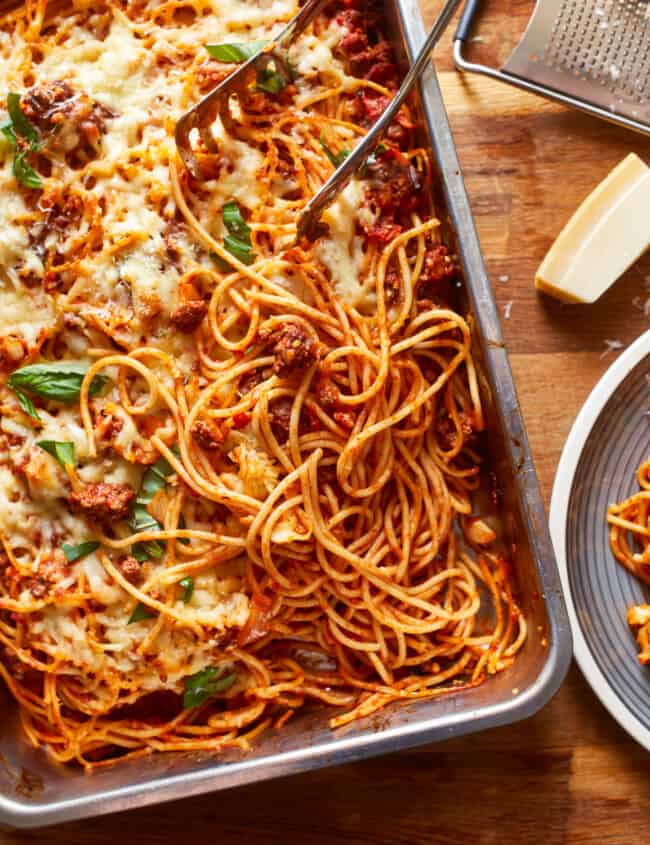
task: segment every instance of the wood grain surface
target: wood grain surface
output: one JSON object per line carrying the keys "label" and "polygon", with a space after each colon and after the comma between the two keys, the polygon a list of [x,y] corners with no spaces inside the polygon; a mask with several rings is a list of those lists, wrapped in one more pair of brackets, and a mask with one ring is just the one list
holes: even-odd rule
{"label": "wood grain surface", "polygon": [[[126,814],[25,833],[0,833],[0,845],[29,842],[45,845],[137,845],[275,843],[370,845],[381,843],[427,845],[560,845],[646,845],[650,840],[650,757],[610,719],[574,666],[558,696],[542,712],[524,723],[418,750]],[[533,274],[555,236],[581,200],[625,154],[634,150],[650,162],[650,143],[639,136],[480,77],[462,77],[453,68],[449,33],[436,61],[487,265],[501,312],[511,302],[504,329],[536,463],[547,504],[562,445],[581,404],[616,353],[604,354],[606,338],[628,344],[650,325],[641,307],[650,294],[650,260],[646,257],[595,306],[563,306],[535,293]],[[483,58],[504,59],[524,27],[532,4],[524,0],[491,0],[472,49]],[[440,0],[423,0],[427,20],[431,20]]]}

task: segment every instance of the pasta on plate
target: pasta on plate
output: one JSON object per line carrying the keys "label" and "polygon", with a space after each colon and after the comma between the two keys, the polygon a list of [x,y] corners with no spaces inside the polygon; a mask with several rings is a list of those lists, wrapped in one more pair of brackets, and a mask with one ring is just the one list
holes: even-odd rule
{"label": "pasta on plate", "polygon": [[[650,500],[650,458],[641,464],[637,472],[637,480],[641,489],[626,500],[610,506],[607,513],[607,520],[610,526],[610,546],[617,560],[636,577],[646,584],[650,586],[650,529],[649,522]],[[650,605],[642,604],[630,607],[627,616],[628,622],[636,636],[639,647],[639,661],[643,664],[650,664]]]}

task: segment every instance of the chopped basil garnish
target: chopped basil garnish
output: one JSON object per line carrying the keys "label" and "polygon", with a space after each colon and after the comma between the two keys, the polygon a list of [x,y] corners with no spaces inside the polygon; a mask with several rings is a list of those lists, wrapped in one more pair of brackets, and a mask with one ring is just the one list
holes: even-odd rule
{"label": "chopped basil garnish", "polygon": [[96,541],[89,541],[76,545],[62,544],[62,550],[68,562],[71,563],[79,560],[91,554],[100,547],[100,543]]}
{"label": "chopped basil garnish", "polygon": [[232,236],[227,236],[224,240],[224,247],[243,264],[249,265],[253,263],[255,259],[255,255],[252,250],[252,246],[237,238]]}
{"label": "chopped basil garnish", "polygon": [[14,392],[22,410],[35,420],[41,421],[41,418],[29,396],[28,396],[18,389],[14,389]]}
{"label": "chopped basil garnish", "polygon": [[184,592],[183,593],[182,600],[186,605],[190,601],[194,592],[194,579],[190,577],[186,577],[179,582],[179,586],[183,588]]}
{"label": "chopped basil garnish", "polygon": [[[175,472],[165,457],[160,457],[144,474],[139,492],[128,523],[133,532],[152,531],[157,532],[161,530],[161,525],[148,511],[146,505],[150,503],[156,494],[167,486],[167,478]],[[140,562],[153,559],[159,559],[163,557],[165,549],[164,542],[152,540],[138,542],[132,545],[131,552],[134,558]]]}
{"label": "chopped basil garnish", "polygon": [[287,81],[283,74],[269,67],[258,70],[256,85],[257,90],[274,95],[281,93],[287,86]]}
{"label": "chopped basil garnish", "polygon": [[128,522],[129,527],[136,533],[147,531],[160,531],[160,525],[156,519],[150,515],[145,505],[136,503],[132,511],[131,516]]}
{"label": "chopped basil garnish", "polygon": [[322,133],[321,132],[320,141],[321,145],[328,158],[334,167],[338,168],[350,154],[349,149],[343,149],[336,153],[333,152],[326,142]]}
{"label": "chopped basil garnish", "polygon": [[234,201],[229,201],[223,206],[222,213],[223,221],[230,234],[250,244],[250,234],[251,230],[242,215],[239,205]]}
{"label": "chopped basil garnish", "polygon": [[137,504],[149,504],[157,492],[165,488],[167,484],[167,478],[173,474],[174,470],[165,458],[161,457],[146,471],[143,477],[137,499]]}
{"label": "chopped basil garnish", "polygon": [[188,709],[198,706],[217,693],[224,691],[233,685],[236,679],[235,673],[224,675],[224,667],[214,667],[210,666],[184,679],[185,689],[183,699],[183,708]]}
{"label": "chopped basil garnish", "polygon": [[[84,377],[89,368],[88,364],[82,362],[68,361],[29,365],[13,372],[7,381],[8,386],[15,391],[24,391],[67,404],[76,401],[79,397]],[[92,381],[89,391],[91,397],[97,395],[108,381],[107,377],[98,374]]]}
{"label": "chopped basil garnish", "polygon": [[[145,505],[138,501],[133,508],[128,524],[134,533],[146,531],[158,532],[161,528],[159,522],[153,517],[149,513]],[[165,548],[162,542],[154,540],[141,541],[132,545],[131,552],[134,558],[140,562],[152,559],[159,559],[163,557]]]}
{"label": "chopped basil garnish", "polygon": [[225,63],[239,63],[244,62],[263,49],[267,42],[263,40],[246,43],[234,43],[212,44],[206,45],[206,49],[211,56]]}
{"label": "chopped basil garnish", "polygon": [[73,443],[69,442],[49,441],[43,440],[37,442],[37,445],[56,459],[62,467],[66,468],[67,465],[74,466],[75,462],[75,448]]}
{"label": "chopped basil garnish", "polygon": [[33,189],[40,189],[42,186],[42,180],[40,176],[29,164],[26,160],[27,150],[21,150],[15,154],[13,165],[13,173],[18,182],[24,186]]}
{"label": "chopped basil garnish", "polygon": [[[255,254],[252,250],[251,231],[241,212],[239,205],[234,201],[229,201],[223,206],[222,213],[223,222],[229,233],[224,240],[224,247],[241,262],[248,265],[255,261]],[[224,272],[232,268],[224,267]],[[220,265],[222,264],[221,260],[216,256]]]}
{"label": "chopped basil garnish", "polygon": [[140,563],[150,560],[160,560],[164,555],[165,547],[163,543],[158,541],[142,541],[132,545],[131,550],[132,556]]}
{"label": "chopped basil garnish", "polygon": [[40,141],[39,133],[24,114],[20,105],[21,96],[17,93],[9,93],[7,97],[7,108],[14,132],[18,134],[33,144],[38,144]]}
{"label": "chopped basil garnish", "polygon": [[[20,95],[12,92],[7,95],[7,107],[9,114],[9,121],[5,122],[0,129],[14,148],[13,172],[18,182],[27,187],[37,189],[42,187],[42,180],[38,173],[30,166],[26,159],[29,153],[36,152],[40,147],[40,137],[37,130],[23,113],[20,104]],[[19,136],[28,145],[24,147],[19,141]]]}
{"label": "chopped basil garnish", "polygon": [[10,143],[12,146],[16,146],[16,137],[11,118],[0,125],[0,131]]}
{"label": "chopped basil garnish", "polygon": [[139,601],[129,619],[127,624],[130,624],[149,619],[154,618],[156,614],[146,605]]}

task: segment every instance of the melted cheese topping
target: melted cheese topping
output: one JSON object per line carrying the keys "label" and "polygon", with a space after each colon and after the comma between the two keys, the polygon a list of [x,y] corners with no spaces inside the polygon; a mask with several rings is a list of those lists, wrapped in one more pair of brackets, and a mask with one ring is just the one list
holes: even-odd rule
{"label": "melted cheese topping", "polygon": [[365,268],[364,239],[357,231],[357,224],[368,212],[363,209],[364,187],[361,182],[352,181],[346,187],[339,197],[324,214],[322,219],[329,227],[329,235],[319,240],[317,247],[318,256],[329,271],[337,294],[344,302],[356,306],[362,302],[367,293],[364,283],[363,272]]}
{"label": "melted cheese topping", "polygon": [[7,336],[11,335],[20,337],[30,346],[34,344],[55,324],[56,318],[55,308],[50,298],[45,295],[39,288],[27,291],[18,291],[9,284],[0,284],[0,335]]}
{"label": "melted cheese topping", "polygon": [[[205,43],[231,39],[254,40],[265,38],[294,12],[294,3],[286,0],[254,4],[213,1],[211,14],[198,19],[195,26],[158,29],[153,50],[149,30],[116,13],[105,38],[97,37],[83,27],[73,27],[64,46],[50,48],[37,66],[37,84],[65,81],[113,113],[101,141],[101,157],[88,168],[95,182],[91,192],[106,206],[101,219],[105,238],[115,251],[107,261],[92,257],[80,263],[73,298],[83,302],[83,311],[120,327],[125,338],[137,338],[147,329],[142,320],[153,312],[171,313],[178,304],[177,285],[182,271],[169,262],[165,241],[175,209],[162,199],[170,195],[169,159],[176,153],[172,133],[178,116],[200,95],[187,91],[184,68],[161,68],[159,58],[169,52],[189,49],[201,56]],[[1,207],[0,280],[18,282],[18,271],[26,272],[28,259],[37,273],[44,269],[29,246],[29,228],[21,222],[27,211],[10,172],[10,146],[4,141],[0,153],[5,158],[0,184],[3,201]],[[256,176],[263,159],[259,150],[222,133],[223,152],[228,164],[215,187],[213,205],[217,210],[231,198],[252,208],[259,199]],[[55,302],[35,301],[28,307],[36,318],[32,326],[13,313],[16,307],[5,287],[0,292],[0,312],[11,315],[0,328],[1,334],[16,333],[33,345],[43,327],[51,325]],[[18,73],[21,50],[13,50],[0,69],[0,90],[9,90]],[[194,258],[197,247],[182,229],[174,237],[182,252]],[[60,176],[63,187],[75,174],[63,168]],[[120,284],[126,292],[124,304],[114,293]],[[146,168],[130,164],[137,157],[146,159]],[[173,344],[169,351],[179,352]]]}
{"label": "melted cheese topping", "polygon": [[27,251],[28,243],[27,231],[21,220],[27,216],[27,209],[21,196],[10,190],[10,185],[14,183],[8,154],[10,150],[8,142],[4,138],[0,143],[0,149],[7,157],[5,164],[0,175],[0,189],[3,199],[0,205],[0,230],[2,234],[0,241],[0,267],[3,271],[3,284],[8,288],[7,282],[19,284],[19,278],[16,272],[15,266],[18,262],[22,263],[22,258]]}
{"label": "melted cheese topping", "polygon": [[[0,91],[18,91],[62,81],[106,110],[97,157],[85,165],[87,200],[99,207],[100,249],[89,250],[76,262],[73,277],[64,289],[44,290],[45,255],[66,252],[93,234],[88,219],[75,220],[69,227],[37,229],[34,222],[44,219],[33,207],[34,196],[17,184],[12,171],[13,147],[0,135],[0,337],[15,337],[36,356],[43,338],[71,314],[76,315],[67,337],[68,357],[83,357],[89,342],[101,345],[101,336],[92,339],[92,325],[108,326],[126,348],[140,346],[143,338],[170,354],[187,373],[192,371],[196,355],[191,339],[166,327],[163,320],[179,305],[178,282],[187,270],[210,258],[183,226],[177,226],[168,166],[175,153],[173,131],[177,118],[201,93],[188,88],[185,68],[166,65],[160,57],[192,53],[207,67],[214,64],[203,48],[206,43],[268,39],[295,11],[294,0],[211,0],[192,25],[151,27],[134,23],[116,10],[106,33],[75,23],[57,45],[45,49],[34,68],[34,82],[24,83],[20,68],[26,52],[18,34],[0,33]],[[0,425],[0,531],[22,562],[38,575],[44,562],[65,543],[75,545],[93,538],[95,525],[70,512],[65,501],[70,489],[67,476],[56,460],[37,445],[38,439],[74,443],[79,479],[85,484],[108,482],[139,488],[145,468],[126,459],[134,445],[150,449],[128,414],[118,415],[122,424],[111,449],[91,458],[77,407],[39,411],[43,426],[33,426],[19,411],[14,395],[0,388],[3,416]],[[135,603],[108,575],[96,552],[71,565],[60,589],[84,577],[91,595],[107,609],[96,617],[106,632],[101,647],[86,629],[83,617],[64,606],[48,605],[33,624],[33,635],[43,641],[43,649],[93,673],[120,673],[123,681],[141,689],[177,688],[181,678],[205,667],[218,645],[218,638],[199,644],[185,629],[163,630],[157,637],[154,659],[144,663],[138,648],[149,627],[146,622],[126,624]],[[249,600],[241,591],[242,563],[233,562],[197,575],[191,603],[176,602],[177,614],[215,631],[246,624]],[[230,199],[252,209],[260,199],[258,176],[264,159],[260,151],[215,126],[226,164],[219,179],[208,185],[216,231],[223,236],[219,210]],[[259,453],[257,462],[242,459],[240,475],[233,471],[233,486],[265,498],[277,478],[266,456]],[[64,126],[57,139],[61,153],[48,180],[63,197],[79,176],[64,156],[80,142],[76,126]],[[114,387],[102,405],[115,413],[118,395]],[[148,578],[155,578],[159,566],[153,560],[146,564]],[[327,48],[317,64],[327,63]],[[170,259],[169,242],[173,241],[174,259]]]}
{"label": "melted cheese topping", "polygon": [[9,156],[10,149],[6,141],[0,143],[0,157],[5,153],[7,157],[0,171],[0,336],[16,336],[23,339],[30,346],[36,343],[43,333],[54,325],[56,316],[53,303],[40,287],[28,288],[22,283],[25,275],[32,273],[38,276],[43,273],[43,266],[37,254],[29,248],[29,238],[27,229],[23,222],[28,215],[28,210],[22,197],[13,190],[14,183]]}
{"label": "melted cheese topping", "polygon": [[327,74],[329,78],[339,83],[344,82],[346,77],[341,63],[335,57],[332,51],[341,39],[341,29],[335,22],[331,22],[327,29],[317,35],[310,33],[306,34],[293,45],[290,50],[290,58],[297,70],[299,91],[310,90],[310,82],[315,74]]}
{"label": "melted cheese topping", "polygon": [[217,180],[211,180],[206,183],[211,196],[210,207],[215,211],[215,235],[222,237],[226,232],[219,213],[225,202],[235,200],[241,207],[254,209],[260,202],[261,188],[259,176],[264,160],[259,150],[242,141],[228,136],[219,118],[210,129],[219,147],[224,164]]}
{"label": "melted cheese topping", "polygon": [[[16,339],[34,361],[46,337],[66,325],[60,339],[66,346],[49,357],[81,359],[106,348],[107,333],[125,352],[146,345],[170,356],[186,379],[197,377],[197,352],[192,338],[170,328],[169,318],[179,304],[179,281],[192,269],[213,265],[204,246],[186,229],[172,198],[169,166],[176,153],[173,134],[177,118],[205,92],[188,84],[187,55],[208,71],[216,66],[204,49],[204,44],[269,39],[297,9],[293,0],[203,0],[203,12],[188,24],[152,26],[133,22],[117,9],[98,27],[89,21],[63,22],[56,38],[37,55],[29,81],[22,76],[28,50],[19,33],[0,33],[0,91],[20,91],[65,82],[76,97],[88,98],[103,114],[95,154],[82,163],[83,178],[70,156],[81,142],[83,128],[65,120],[55,137],[59,149],[45,178],[46,192],[58,202],[50,218],[36,193],[19,186],[12,171],[13,147],[0,135],[0,338]],[[183,626],[163,627],[145,655],[139,650],[151,627],[147,621],[128,624],[136,602],[107,572],[100,553],[92,553],[62,569],[55,588],[61,591],[80,584],[105,609],[94,616],[102,628],[101,644],[87,627],[88,619],[65,604],[49,603],[35,616],[30,630],[42,651],[86,672],[105,678],[118,675],[122,686],[140,690],[177,689],[182,678],[205,667],[219,647],[219,631],[247,623],[250,605],[243,591],[244,560],[237,558],[197,573],[191,600],[186,604],[179,597],[172,607],[178,618],[216,632],[201,643]],[[151,454],[151,446],[128,413],[119,410],[120,395],[114,381],[94,407],[118,421],[111,445],[92,457],[76,405],[39,408],[41,425],[34,425],[19,409],[14,394],[0,386],[0,531],[20,562],[38,578],[53,560],[62,561],[61,544],[75,545],[94,539],[99,526],[68,509],[69,477],[53,457],[38,446],[40,439],[74,444],[78,479],[83,484],[127,484],[137,492],[147,467],[137,463],[136,452]],[[225,237],[221,208],[234,199],[245,210],[268,204],[268,221],[282,223],[294,218],[295,208],[284,197],[295,186],[290,176],[271,185],[264,183],[264,154],[242,137],[231,137],[219,120],[211,127],[221,155],[220,173],[196,200],[197,210],[215,238]],[[323,240],[318,253],[342,300],[356,305],[363,296],[364,253],[355,222],[363,212],[363,188],[352,182],[327,214],[331,236]],[[307,33],[292,46],[291,59],[298,73],[296,102],[347,79],[341,62],[333,55],[342,30],[333,23],[317,36]],[[259,446],[249,428],[229,442],[229,470],[220,476],[224,486],[262,502],[277,487],[281,467]],[[306,539],[305,528],[288,515],[274,527],[273,541],[282,544]],[[144,576],[154,583],[165,566],[152,560],[143,565]],[[246,528],[231,514],[227,531],[244,537]],[[302,290],[303,281],[280,275],[277,283]],[[173,393],[174,383],[162,364],[156,374]],[[61,212],[70,198],[81,201],[82,211]],[[69,254],[76,256],[72,270],[56,275]],[[342,126],[341,138],[349,147],[355,138]],[[291,140],[304,147],[299,126]],[[184,57],[175,66],[168,57]],[[21,598],[31,600],[27,587]],[[305,287],[304,301],[313,296]]]}

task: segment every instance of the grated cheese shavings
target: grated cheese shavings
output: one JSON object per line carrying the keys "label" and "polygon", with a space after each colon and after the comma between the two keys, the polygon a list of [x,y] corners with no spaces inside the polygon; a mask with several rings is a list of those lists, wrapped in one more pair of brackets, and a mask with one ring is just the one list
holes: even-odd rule
{"label": "grated cheese shavings", "polygon": [[604,342],[606,348],[605,348],[600,357],[600,358],[604,358],[612,352],[618,351],[624,348],[625,344],[621,341],[617,339],[605,339]]}

